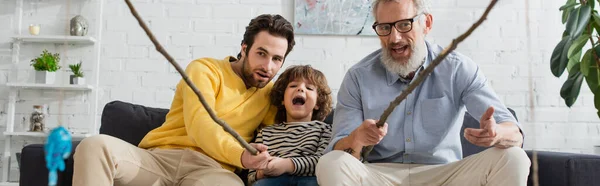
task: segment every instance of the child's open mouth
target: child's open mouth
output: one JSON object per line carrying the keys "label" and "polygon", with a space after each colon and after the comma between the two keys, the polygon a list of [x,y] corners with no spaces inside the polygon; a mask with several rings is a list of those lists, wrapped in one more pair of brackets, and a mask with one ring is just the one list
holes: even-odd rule
{"label": "child's open mouth", "polygon": [[292,101],[293,105],[304,105],[305,103],[305,98],[304,98],[300,96],[297,96],[293,98]]}

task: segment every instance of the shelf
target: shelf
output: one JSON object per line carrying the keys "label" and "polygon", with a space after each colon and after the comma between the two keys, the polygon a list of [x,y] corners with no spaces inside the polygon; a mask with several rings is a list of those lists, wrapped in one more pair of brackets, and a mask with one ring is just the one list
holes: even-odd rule
{"label": "shelf", "polygon": [[36,35],[38,36],[30,35],[18,35],[12,37],[13,39],[21,42],[32,43],[45,43],[66,44],[64,43],[71,44],[93,44],[97,41],[94,37],[88,36],[78,36],[56,35]]}
{"label": "shelf", "polygon": [[45,84],[27,83],[7,83],[6,86],[11,88],[26,89],[41,89],[62,90],[83,91],[88,91],[93,89],[93,85],[70,85],[72,84],[64,85]]}
{"label": "shelf", "polygon": [[[48,133],[44,132],[4,132],[4,135],[7,136],[19,136],[36,137],[47,137],[48,135]],[[91,134],[71,134],[72,138],[85,138],[91,136]]]}
{"label": "shelf", "polygon": [[0,186],[19,186],[19,182],[0,182]]}

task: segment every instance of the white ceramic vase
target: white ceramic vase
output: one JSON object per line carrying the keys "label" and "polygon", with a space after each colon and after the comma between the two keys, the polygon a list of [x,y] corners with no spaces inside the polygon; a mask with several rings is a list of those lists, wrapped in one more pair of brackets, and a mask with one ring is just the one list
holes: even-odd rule
{"label": "white ceramic vase", "polygon": [[70,84],[79,85],[84,85],[85,83],[85,78],[83,77],[76,77],[73,75],[71,75],[70,78]]}
{"label": "white ceramic vase", "polygon": [[40,71],[35,71],[35,83],[46,84],[54,84],[56,75],[56,72]]}

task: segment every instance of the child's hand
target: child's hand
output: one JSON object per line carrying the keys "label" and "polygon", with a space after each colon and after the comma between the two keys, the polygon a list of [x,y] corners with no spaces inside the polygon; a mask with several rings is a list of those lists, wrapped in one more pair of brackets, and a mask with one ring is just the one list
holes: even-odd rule
{"label": "child's hand", "polygon": [[256,170],[256,177],[255,175],[256,179],[256,180],[263,179],[265,177],[263,171],[261,170]]}
{"label": "child's hand", "polygon": [[263,170],[263,174],[267,176],[279,176],[285,173],[292,173],[294,170],[294,165],[291,159],[287,159],[276,157],[274,157],[268,164],[266,169]]}

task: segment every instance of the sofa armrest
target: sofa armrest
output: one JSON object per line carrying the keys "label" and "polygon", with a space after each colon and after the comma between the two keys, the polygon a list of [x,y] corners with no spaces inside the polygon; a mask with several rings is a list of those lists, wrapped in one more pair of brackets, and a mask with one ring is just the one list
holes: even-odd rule
{"label": "sofa armrest", "polygon": [[[600,183],[600,156],[596,155],[555,152],[543,151],[537,151],[538,169],[539,185],[550,186],[573,186],[594,185]],[[532,185],[533,165],[532,163],[528,184],[528,185]],[[533,152],[529,149],[526,154],[532,159]]]}
{"label": "sofa armrest", "polygon": [[[48,185],[48,176],[49,172],[46,166],[44,147],[44,144],[31,144],[24,146],[21,153],[20,182],[19,186],[31,186]],[[73,161],[72,152],[70,157],[65,161],[65,170],[62,172],[59,171],[58,175],[58,179],[57,186],[72,186],[73,168]],[[79,143],[79,141],[72,141],[72,146],[73,152]]]}

